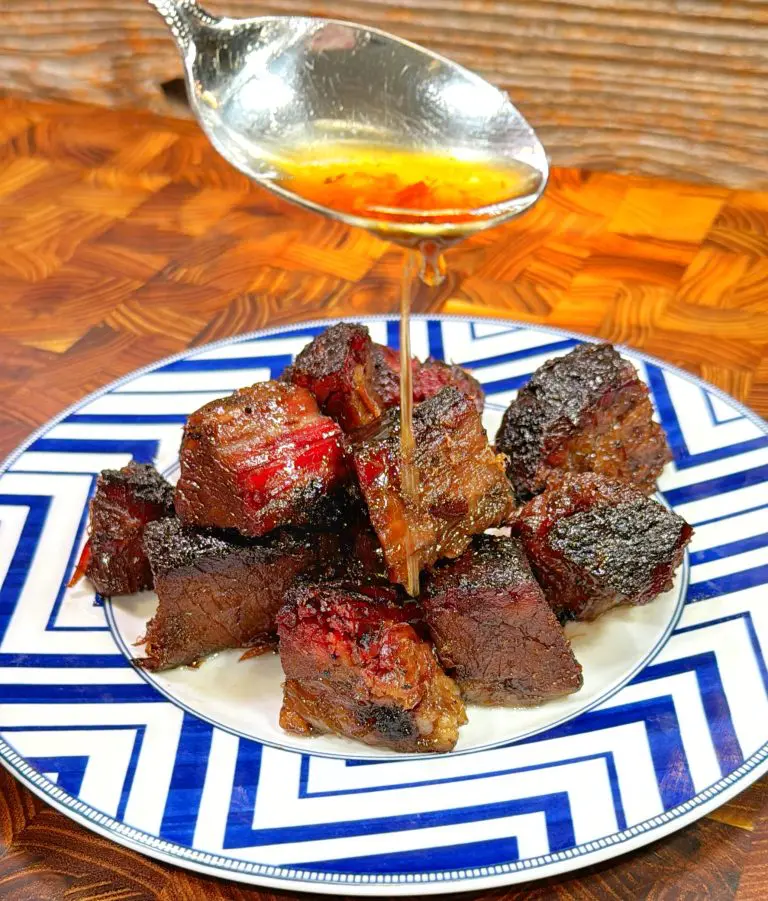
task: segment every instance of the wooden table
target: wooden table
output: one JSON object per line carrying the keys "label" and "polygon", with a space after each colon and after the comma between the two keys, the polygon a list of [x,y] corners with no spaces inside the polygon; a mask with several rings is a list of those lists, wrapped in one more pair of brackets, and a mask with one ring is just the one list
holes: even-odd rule
{"label": "wooden table", "polygon": [[[311,317],[396,311],[401,253],[381,241],[290,207],[255,187],[220,160],[193,124],[141,114],[111,112],[86,106],[41,105],[0,100],[0,455],[7,453],[35,427],[84,394],[137,367],[184,348],[251,329]],[[453,251],[451,279],[437,292],[419,292],[417,309],[509,317],[578,330],[644,349],[708,379],[766,416],[768,410],[768,195],[564,169],[555,172],[545,200],[526,217]],[[6,901],[179,901],[289,897],[201,877],[157,863],[93,835],[36,799],[0,768],[0,896]],[[716,812],[662,842],[573,877],[483,894],[483,899],[730,899],[760,901],[768,894],[768,780],[764,780]]]}

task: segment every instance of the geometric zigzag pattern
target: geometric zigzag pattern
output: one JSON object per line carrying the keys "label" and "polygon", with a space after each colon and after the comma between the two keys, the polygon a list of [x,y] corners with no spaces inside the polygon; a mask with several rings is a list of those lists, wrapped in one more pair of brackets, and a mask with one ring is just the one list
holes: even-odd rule
{"label": "geometric zigzag pattern", "polygon": [[[690,578],[680,619],[658,654],[630,683],[594,709],[532,737],[502,747],[434,758],[348,759],[284,750],[231,734],[177,707],[131,668],[112,637],[105,614],[86,586],[64,589],[84,540],[87,503],[100,469],[151,460],[162,470],[174,466],[184,417],[203,403],[245,384],[277,375],[323,324],[268,332],[202,348],[135,374],[63,414],[12,457],[0,479],[0,746],[5,764],[51,802],[100,831],[154,855],[236,877],[283,886],[286,881],[392,893],[470,887],[528,879],[596,861],[659,837],[741,790],[768,767],[768,429],[752,413],[690,376],[630,352],[650,390],[675,456],[659,484],[664,497],[696,530],[690,549]],[[413,352],[470,366],[486,388],[489,431],[531,372],[547,358],[566,352],[581,339],[561,332],[484,320],[419,317],[413,321]],[[397,346],[397,321],[367,320],[374,339]]]}

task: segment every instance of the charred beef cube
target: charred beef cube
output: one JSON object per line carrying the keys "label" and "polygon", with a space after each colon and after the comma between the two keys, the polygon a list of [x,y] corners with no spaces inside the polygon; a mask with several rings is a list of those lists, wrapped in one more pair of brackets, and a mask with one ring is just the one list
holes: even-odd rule
{"label": "charred beef cube", "polygon": [[181,473],[176,489],[175,502],[178,515],[187,524],[203,527],[233,528],[246,535],[259,537],[280,526],[303,526],[316,516],[315,506],[329,493],[341,486],[349,477],[342,441],[342,433],[337,423],[321,414],[311,393],[306,388],[275,382],[264,382],[238,391],[227,398],[210,402],[190,416],[185,427],[180,454]]}
{"label": "charred beef cube", "polygon": [[401,751],[450,751],[456,744],[459,726],[467,721],[457,685],[441,671],[430,645],[420,637],[409,622],[409,611],[374,597],[368,597],[333,586],[298,586],[278,615],[279,652],[286,678],[280,724],[287,731],[302,735],[333,732],[369,744]]}
{"label": "charred beef cube", "polygon": [[420,402],[434,396],[445,387],[453,387],[473,401],[479,412],[483,412],[485,395],[482,387],[469,371],[457,365],[452,365],[430,357],[424,363],[420,365],[414,373],[413,381],[414,401]]}
{"label": "charred beef cube", "polygon": [[565,634],[534,577],[518,541],[511,538],[483,535],[476,537],[468,550],[458,559],[440,564],[425,578],[421,599],[426,619],[441,664],[457,682],[466,701],[482,704],[520,706],[529,706],[577,691],[583,685],[581,667],[575,658]]}
{"label": "charred beef cube", "polygon": [[[400,352],[384,345],[374,344],[373,349],[374,377],[374,384],[385,408],[396,406],[400,404]],[[412,362],[412,367],[418,367],[419,361],[414,358]]]}
{"label": "charred beef cube", "polygon": [[508,473],[521,502],[543,491],[550,472],[596,472],[610,478],[629,482],[646,494],[654,492],[656,480],[671,455],[659,423],[654,422],[648,392],[631,363],[623,359],[610,344],[582,344],[563,357],[549,361],[537,370],[506,411],[496,438],[496,449],[509,457]]}
{"label": "charred beef cube", "polygon": [[512,534],[520,537],[533,570],[554,610],[565,617],[581,620],[592,620],[616,605],[644,605],[672,586],[675,571],[680,564],[693,530],[681,517],[627,485],[610,481],[596,474],[569,474],[554,480],[545,492],[530,501],[518,511],[512,524]]}
{"label": "charred beef cube", "polygon": [[388,411],[375,423],[352,436],[351,452],[360,487],[368,508],[370,519],[380,541],[391,581],[403,584],[414,595],[419,587],[409,584],[409,555],[414,561],[417,572],[441,558],[459,556],[469,544],[472,536],[503,522],[513,506],[512,492],[505,476],[503,458],[496,456],[490,448],[474,402],[453,388],[444,388],[434,397],[414,408],[415,465],[418,471],[418,492],[414,499],[406,497],[401,486],[401,459],[399,413],[397,408]]}
{"label": "charred beef cube", "polygon": [[76,582],[83,570],[98,592],[105,597],[133,593],[153,587],[152,574],[142,543],[145,525],[173,514],[173,488],[151,465],[131,463],[120,470],[105,470],[99,476],[89,512],[89,527],[90,535],[71,585]]}
{"label": "charred beef cube", "polygon": [[[430,357],[423,364],[416,358],[412,359],[413,398],[417,403],[432,397],[445,387],[453,387],[473,400],[481,414],[484,406],[484,392],[479,382],[465,369]],[[387,408],[400,405],[400,352],[381,345],[373,345],[374,373],[374,382],[383,406]]]}
{"label": "charred beef cube", "polygon": [[306,388],[314,395],[322,411],[337,420],[345,431],[357,428],[373,421],[382,413],[383,405],[376,389],[372,342],[367,328],[357,324],[340,323],[327,329],[302,350],[290,368],[289,377],[293,384]]}
{"label": "charred beef cube", "polygon": [[250,542],[232,533],[212,533],[185,526],[175,517],[148,526],[145,532],[145,546],[151,565],[159,602],[156,614],[148,624],[145,639],[145,657],[138,662],[147,670],[158,671],[196,662],[210,654],[228,648],[265,648],[275,641],[276,631],[275,616],[293,583],[317,562],[319,552],[317,536],[305,537],[280,533],[260,543]]}

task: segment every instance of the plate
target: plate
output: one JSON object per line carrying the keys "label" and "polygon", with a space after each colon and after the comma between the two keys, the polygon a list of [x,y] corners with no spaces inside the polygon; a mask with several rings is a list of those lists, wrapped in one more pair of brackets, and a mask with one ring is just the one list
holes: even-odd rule
{"label": "plate", "polygon": [[[102,835],[154,857],[198,871],[264,885],[329,893],[399,895],[487,888],[562,873],[622,854],[684,826],[747,787],[768,768],[768,425],[716,389],[658,360],[625,350],[646,382],[675,457],[659,481],[660,499],[690,521],[696,531],[673,590],[645,608],[612,611],[592,626],[570,625],[571,637],[586,674],[584,690],[566,699],[529,710],[471,708],[456,751],[438,756],[393,754],[329,736],[302,740],[282,733],[276,723],[280,699],[280,663],[270,655],[238,663],[236,651],[219,654],[198,668],[151,676],[131,666],[130,652],[157,600],[150,593],[103,603],[86,584],[65,588],[85,538],[87,506],[98,471],[135,460],[153,463],[173,477],[184,418],[199,406],[240,386],[277,375],[306,342],[328,325],[326,321],[260,332],[195,349],[136,372],[76,405],[32,436],[0,469],[0,759],[21,781],[56,808]],[[430,316],[413,319],[413,351],[470,366],[486,389],[485,423],[491,435],[517,389],[542,362],[590,339],[554,330],[493,320]],[[396,319],[365,319],[375,340],[397,345]]]}

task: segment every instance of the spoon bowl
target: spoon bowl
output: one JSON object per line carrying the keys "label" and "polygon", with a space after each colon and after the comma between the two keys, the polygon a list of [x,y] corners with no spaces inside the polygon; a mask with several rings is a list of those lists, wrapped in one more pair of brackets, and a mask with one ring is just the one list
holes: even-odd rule
{"label": "spoon bowl", "polygon": [[394,239],[402,238],[396,221],[376,221],[324,205],[292,191],[286,173],[311,150],[342,146],[397,152],[439,155],[520,172],[520,190],[472,213],[459,224],[451,223],[450,210],[428,222],[408,225],[407,235],[417,241],[426,237],[450,240],[495,225],[525,211],[540,198],[548,178],[548,162],[541,142],[506,94],[462,66],[409,42],[367,26],[333,20],[295,16],[267,16],[248,19],[214,18],[190,0],[149,0],[168,23],[183,59],[191,108],[213,145],[230,163],[262,185],[292,201],[352,225],[362,226]]}

